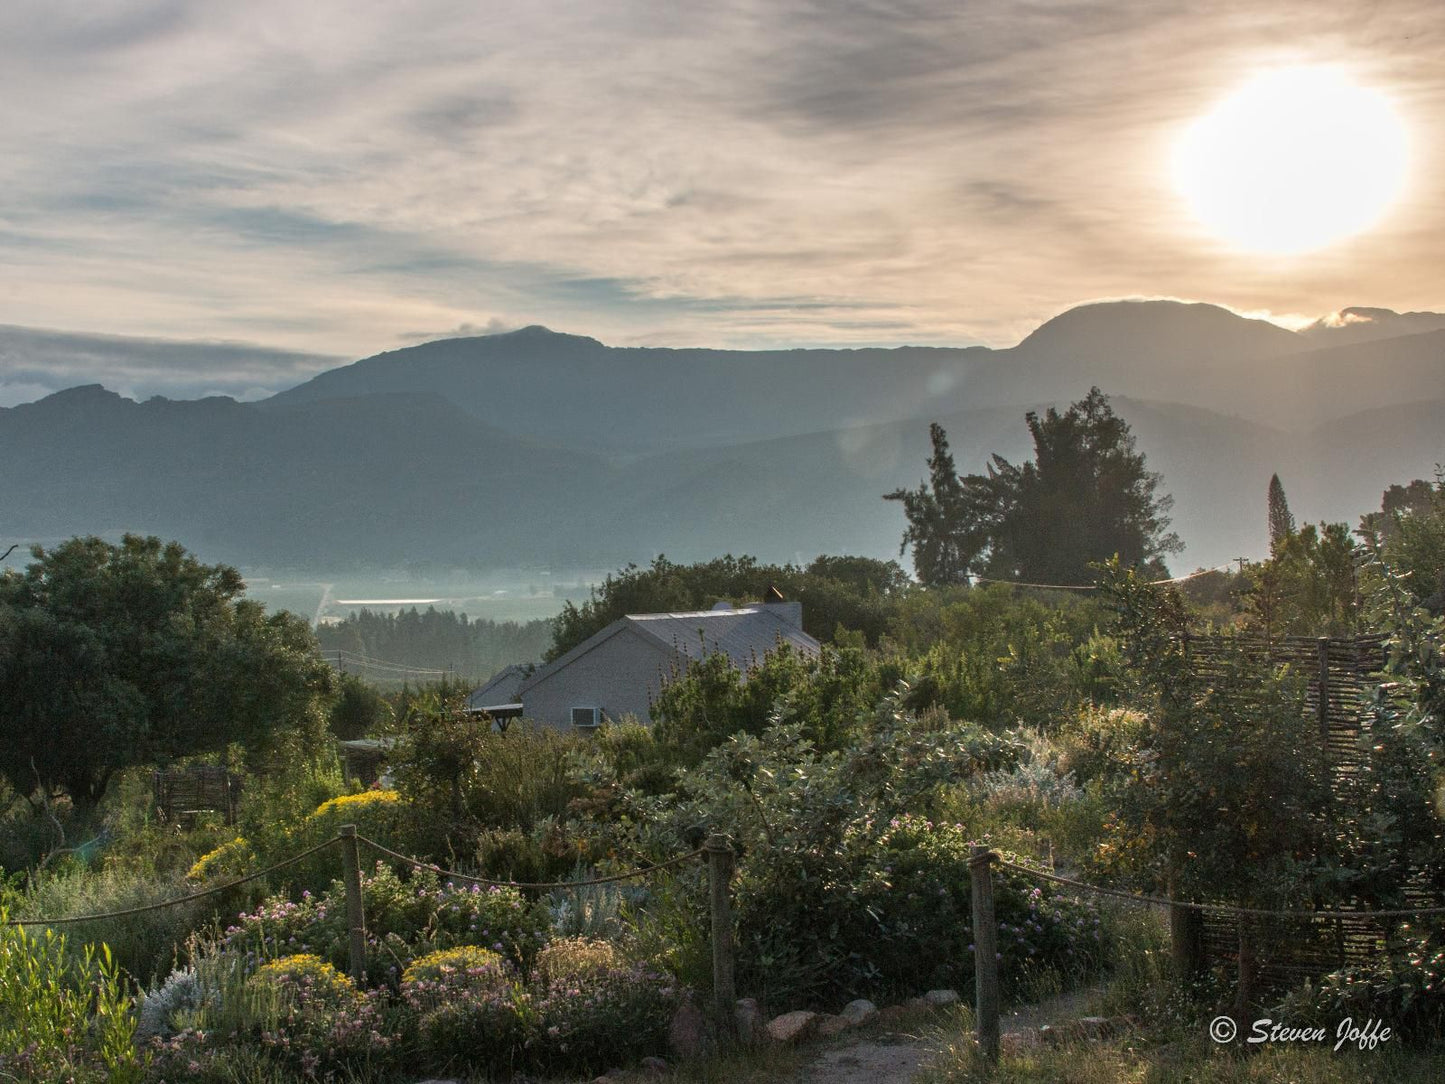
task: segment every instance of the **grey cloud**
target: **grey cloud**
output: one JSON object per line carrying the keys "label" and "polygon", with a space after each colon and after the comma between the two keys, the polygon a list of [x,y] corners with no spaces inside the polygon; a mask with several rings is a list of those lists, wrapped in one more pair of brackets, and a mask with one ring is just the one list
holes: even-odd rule
{"label": "grey cloud", "polygon": [[0,325],[0,395],[1,405],[12,405],[74,386],[96,382],[133,397],[193,398],[217,394],[252,399],[272,394],[342,362],[341,358],[279,350],[233,342],[196,342],[85,334]]}
{"label": "grey cloud", "polygon": [[1359,60],[1398,83],[1427,131],[1445,107],[1444,25],[1428,0],[1079,4],[1041,0],[738,1],[706,5],[499,0],[483,9],[460,0],[422,0],[406,6],[258,1],[245,5],[171,3],[0,7],[0,116],[10,137],[0,163],[0,255],[13,269],[0,293],[0,321],[95,328],[97,311],[128,315],[124,329],[174,337],[242,337],[326,352],[368,353],[419,328],[485,328],[481,314],[514,314],[621,343],[670,329],[691,343],[856,342],[895,332],[899,341],[1009,341],[1041,319],[1085,298],[1159,291],[1250,307],[1321,313],[1369,298],[1398,307],[1438,307],[1439,202],[1420,196],[1407,224],[1348,254],[1279,272],[1209,249],[1181,226],[1158,160],[1169,134],[1255,66],[1291,59]]}

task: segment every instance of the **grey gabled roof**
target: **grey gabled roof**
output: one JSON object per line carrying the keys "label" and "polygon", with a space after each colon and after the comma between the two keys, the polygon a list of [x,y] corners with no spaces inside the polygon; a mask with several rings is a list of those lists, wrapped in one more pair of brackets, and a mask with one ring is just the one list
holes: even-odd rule
{"label": "grey gabled roof", "polygon": [[489,707],[514,704],[518,699],[518,694],[522,684],[532,672],[532,667],[514,664],[508,666],[496,674],[485,684],[472,692],[467,698],[467,710],[478,711]]}
{"label": "grey gabled roof", "polygon": [[821,647],[815,639],[787,622],[775,607],[758,606],[737,609],[638,615],[623,618],[637,630],[694,661],[717,652],[726,654],[735,667],[745,672],[781,643],[804,655],[817,655]]}
{"label": "grey gabled roof", "polygon": [[779,607],[759,605],[734,609],[628,615],[618,619],[552,662],[539,668],[523,681],[518,690],[520,695],[621,632],[634,631],[675,656],[680,665],[716,652],[725,653],[734,666],[744,673],[782,643],[803,654],[815,656],[821,651],[818,641],[791,624]]}

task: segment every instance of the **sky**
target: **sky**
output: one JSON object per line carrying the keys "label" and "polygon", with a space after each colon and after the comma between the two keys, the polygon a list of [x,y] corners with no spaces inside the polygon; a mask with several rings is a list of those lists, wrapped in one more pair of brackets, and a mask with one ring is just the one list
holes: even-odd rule
{"label": "sky", "polygon": [[[1445,148],[1445,12],[1436,1],[1180,0],[1074,3],[986,0],[636,2],[276,0],[6,0],[0,21],[0,406],[92,380],[129,394],[261,396],[342,361],[433,338],[542,324],[621,346],[1012,345],[1045,319],[1088,299],[1148,296],[1196,298],[1295,323],[1359,304],[1406,310],[1445,307]],[[1196,221],[1170,178],[1171,152],[1188,126],[1251,76],[1286,65],[1327,65],[1388,96],[1410,136],[1405,191],[1375,227],[1322,251],[1280,258],[1235,250]]]}

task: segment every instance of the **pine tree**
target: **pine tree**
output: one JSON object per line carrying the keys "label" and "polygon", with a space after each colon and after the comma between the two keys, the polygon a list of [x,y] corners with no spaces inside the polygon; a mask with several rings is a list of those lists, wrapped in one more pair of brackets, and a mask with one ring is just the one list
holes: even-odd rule
{"label": "pine tree", "polygon": [[1273,473],[1268,488],[1268,519],[1271,553],[1276,554],[1283,543],[1295,530],[1295,521],[1289,509],[1284,489],[1278,475]]}
{"label": "pine tree", "polygon": [[899,489],[884,495],[884,499],[901,501],[908,523],[900,549],[900,555],[912,545],[915,574],[922,583],[936,585],[967,582],[968,567],[979,549],[961,528],[966,521],[967,495],[954,463],[943,427],[936,422],[929,425],[933,453],[928,462],[929,480],[914,490]]}

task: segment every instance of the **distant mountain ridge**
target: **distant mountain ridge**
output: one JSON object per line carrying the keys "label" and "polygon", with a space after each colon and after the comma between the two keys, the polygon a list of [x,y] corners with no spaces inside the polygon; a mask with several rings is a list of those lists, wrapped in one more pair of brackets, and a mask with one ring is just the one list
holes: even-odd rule
{"label": "distant mountain ridge", "polygon": [[244,403],[228,398],[134,402],[92,384],[0,412],[0,534],[17,540],[132,529],[178,538],[210,559],[319,569],[426,561],[493,566],[540,563],[614,565],[664,552],[681,561],[740,551],[775,560],[805,560],[824,552],[895,556],[903,521],[880,494],[924,476],[929,420],[944,422],[961,472],[980,470],[988,453],[1027,456],[1026,409],[1074,400],[1095,383],[1108,392],[1175,500],[1174,524],[1189,546],[1181,568],[1264,552],[1264,491],[1271,473],[1279,472],[1299,519],[1353,519],[1376,504],[1386,484],[1427,476],[1445,456],[1445,315],[1348,309],[1334,322],[1294,332],[1211,305],[1141,300],[1082,305],[1048,321],[1015,347],[760,351],[610,347],[590,338],[532,327],[501,335],[442,340],[381,354],[325,372],[265,401]]}

